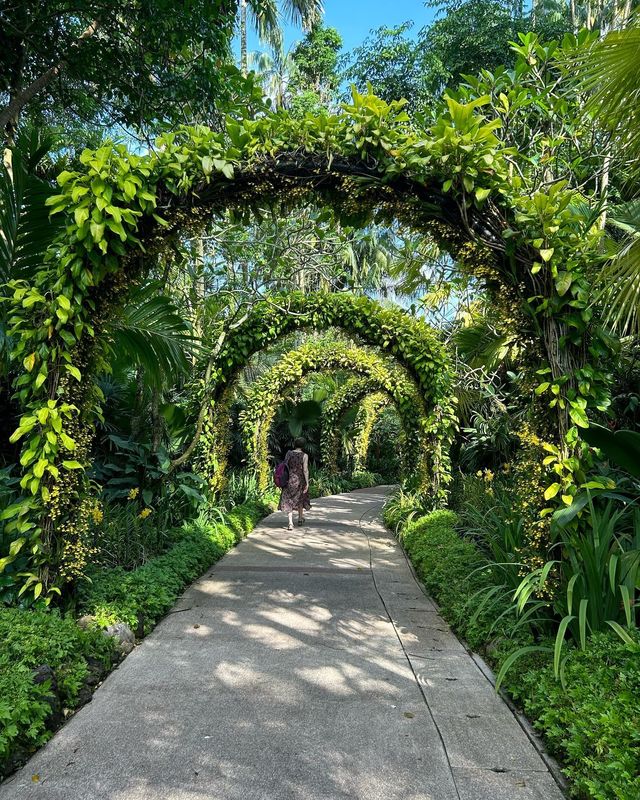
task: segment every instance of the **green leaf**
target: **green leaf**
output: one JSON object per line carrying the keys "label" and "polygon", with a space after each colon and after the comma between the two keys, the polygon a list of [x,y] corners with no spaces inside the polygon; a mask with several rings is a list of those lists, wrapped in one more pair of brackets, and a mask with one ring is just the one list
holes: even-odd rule
{"label": "green leaf", "polygon": [[86,205],[81,207],[77,207],[74,211],[74,218],[77,226],[80,227],[89,219],[89,209]]}
{"label": "green leaf", "polygon": [[561,621],[557,633],[554,648],[554,673],[557,678],[559,675],[559,670],[561,654],[564,643],[566,631],[569,625],[575,618],[573,615],[566,615]]}
{"label": "green leaf", "polygon": [[589,421],[587,416],[584,410],[572,404],[569,408],[569,415],[571,419],[577,426],[585,429],[589,427]]}
{"label": "green leaf", "polygon": [[517,660],[526,655],[539,652],[547,653],[551,652],[551,648],[538,645],[531,645],[520,648],[508,656],[503,663],[496,678],[495,691],[499,692],[501,686],[508,672]]}
{"label": "green leaf", "polygon": [[37,463],[33,469],[33,473],[35,477],[40,478],[44,475],[45,470],[49,463],[47,459],[39,459]]}
{"label": "green leaf", "polygon": [[561,484],[556,482],[552,484],[545,490],[544,495],[545,500],[549,500],[553,498],[557,495],[561,488]]}
{"label": "green leaf", "polygon": [[618,622],[610,620],[605,621],[626,644],[632,645],[635,650],[640,651],[637,641],[626,631],[624,629]]}
{"label": "green leaf", "polygon": [[65,460],[61,463],[65,468],[69,470],[84,469],[83,465],[79,462],[75,460]]}
{"label": "green leaf", "polygon": [[60,432],[60,439],[62,443],[67,450],[72,451],[76,448],[76,442],[64,432]]}

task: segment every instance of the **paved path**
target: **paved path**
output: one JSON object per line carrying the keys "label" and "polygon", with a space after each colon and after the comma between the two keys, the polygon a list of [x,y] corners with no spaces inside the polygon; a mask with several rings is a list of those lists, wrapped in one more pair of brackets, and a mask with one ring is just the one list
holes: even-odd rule
{"label": "paved path", "polygon": [[344,800],[559,800],[562,796],[528,738],[414,580],[401,549],[379,522],[384,488],[317,500],[307,527],[290,533],[282,528],[283,515],[275,514],[185,593],[173,611],[100,687],[93,698],[23,770],[0,788],[0,800]]}

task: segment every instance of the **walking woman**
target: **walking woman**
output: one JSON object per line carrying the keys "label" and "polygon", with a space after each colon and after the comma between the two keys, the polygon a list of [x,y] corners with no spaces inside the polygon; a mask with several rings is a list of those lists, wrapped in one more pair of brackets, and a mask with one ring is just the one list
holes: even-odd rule
{"label": "walking woman", "polygon": [[305,438],[296,438],[294,444],[294,449],[287,452],[284,463],[288,466],[289,478],[287,486],[282,489],[278,508],[288,514],[288,530],[293,530],[293,513],[297,508],[298,514],[298,525],[303,525],[305,521],[304,516],[304,510],[309,510],[311,507],[309,499],[309,477],[308,454],[304,452]]}

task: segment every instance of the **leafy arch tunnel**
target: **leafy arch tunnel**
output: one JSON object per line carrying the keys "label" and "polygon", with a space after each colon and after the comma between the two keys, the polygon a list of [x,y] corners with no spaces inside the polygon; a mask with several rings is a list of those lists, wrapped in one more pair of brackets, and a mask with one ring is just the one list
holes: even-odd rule
{"label": "leafy arch tunnel", "polygon": [[[347,344],[321,344],[308,343],[288,353],[274,366],[265,372],[253,385],[247,397],[247,408],[241,415],[243,438],[250,465],[256,470],[261,487],[266,487],[269,474],[269,467],[267,443],[269,430],[277,409],[279,399],[286,394],[287,389],[301,381],[307,373],[343,369],[363,377],[355,388],[352,381],[347,384],[350,388],[349,396],[340,393],[343,402],[348,401],[350,405],[375,390],[382,390],[392,398],[407,434],[423,444],[415,469],[424,489],[431,485],[433,467],[428,443],[432,433],[429,411],[415,383],[406,370],[372,350]],[[329,416],[324,419],[325,425],[335,423],[344,405],[335,409],[330,405]],[[225,454],[216,454],[218,465],[226,460]],[[229,447],[223,438],[220,443],[224,447]],[[219,429],[225,427],[221,420]]]}

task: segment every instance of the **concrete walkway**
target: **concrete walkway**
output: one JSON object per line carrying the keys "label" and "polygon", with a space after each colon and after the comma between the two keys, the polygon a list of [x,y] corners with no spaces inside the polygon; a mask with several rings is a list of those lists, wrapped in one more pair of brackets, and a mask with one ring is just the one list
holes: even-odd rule
{"label": "concrete walkway", "polygon": [[100,687],[90,702],[15,776],[0,787],[0,800],[344,800],[560,800],[562,795],[521,727],[416,583],[399,546],[379,523],[384,488],[317,500],[306,528],[286,532],[281,513],[272,516],[186,592],[173,611]]}

